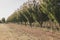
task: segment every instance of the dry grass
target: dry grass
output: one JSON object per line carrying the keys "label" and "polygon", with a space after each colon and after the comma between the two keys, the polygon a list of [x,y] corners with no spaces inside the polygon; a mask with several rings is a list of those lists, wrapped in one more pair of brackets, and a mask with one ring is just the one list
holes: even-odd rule
{"label": "dry grass", "polygon": [[10,24],[0,24],[0,40],[60,40],[60,32],[56,32],[56,30],[54,33],[54,31],[43,28],[35,27],[32,28],[28,26],[21,25],[9,23]]}

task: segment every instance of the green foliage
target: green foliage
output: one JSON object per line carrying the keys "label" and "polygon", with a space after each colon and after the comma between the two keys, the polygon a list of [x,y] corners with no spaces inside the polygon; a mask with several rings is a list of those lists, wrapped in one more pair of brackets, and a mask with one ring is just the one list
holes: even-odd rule
{"label": "green foliage", "polygon": [[[42,26],[43,22],[51,20],[52,22],[56,22],[56,23],[59,22],[60,23],[59,19],[60,20],[60,12],[58,12],[59,10],[58,9],[60,8],[57,6],[57,0],[43,0],[43,3],[40,4],[36,2],[35,0],[34,1],[32,5],[29,4],[28,6],[26,6],[27,4],[26,5],[23,5],[23,7],[13,13],[11,16],[9,16],[7,20],[8,22],[21,22],[22,23],[22,22],[25,22],[25,23],[29,22],[30,25],[32,25],[33,22],[38,22]],[[58,10],[58,11],[57,10]],[[53,20],[53,21],[52,20]]]}
{"label": "green foliage", "polygon": [[17,22],[18,18],[17,20],[17,13],[15,11],[13,15],[12,13],[12,15],[8,17],[7,22]]}
{"label": "green foliage", "polygon": [[60,25],[60,5],[57,4],[60,3],[60,0],[56,0],[57,5],[55,11],[55,15],[56,19]]}

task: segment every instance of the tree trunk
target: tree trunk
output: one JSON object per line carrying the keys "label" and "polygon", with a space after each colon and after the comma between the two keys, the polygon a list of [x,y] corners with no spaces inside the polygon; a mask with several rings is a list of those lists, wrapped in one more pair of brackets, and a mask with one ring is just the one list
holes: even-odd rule
{"label": "tree trunk", "polygon": [[25,21],[25,27],[27,25]]}
{"label": "tree trunk", "polygon": [[40,26],[42,27],[43,22],[39,22]]}
{"label": "tree trunk", "polygon": [[32,27],[32,23],[30,23],[31,28]]}
{"label": "tree trunk", "polygon": [[60,28],[60,24],[59,22],[59,26]]}
{"label": "tree trunk", "polygon": [[22,25],[22,22],[21,23]]}

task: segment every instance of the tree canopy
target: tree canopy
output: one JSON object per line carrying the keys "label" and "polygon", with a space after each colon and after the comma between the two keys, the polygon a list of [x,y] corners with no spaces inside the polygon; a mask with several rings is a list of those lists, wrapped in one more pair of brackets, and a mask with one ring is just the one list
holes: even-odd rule
{"label": "tree canopy", "polygon": [[29,22],[30,24],[30,25],[34,22],[38,22],[42,27],[43,22],[51,20],[52,22],[59,23],[60,25],[60,20],[59,22],[60,18],[60,11],[59,13],[60,9],[60,6],[56,4],[58,4],[58,1],[56,0],[43,0],[41,3],[40,1],[38,2],[35,0],[31,1],[34,3],[29,4],[29,2],[23,4],[21,8],[18,9],[20,10],[15,11],[12,15],[8,17],[7,21],[12,22],[22,22],[20,23],[25,22],[25,23]]}

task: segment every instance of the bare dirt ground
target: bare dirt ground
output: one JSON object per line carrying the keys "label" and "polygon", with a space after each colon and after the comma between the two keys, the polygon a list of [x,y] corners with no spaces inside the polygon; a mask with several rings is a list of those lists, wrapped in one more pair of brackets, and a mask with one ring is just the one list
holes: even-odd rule
{"label": "bare dirt ground", "polygon": [[57,31],[53,32],[52,30],[48,31],[48,30],[37,27],[36,29],[36,27],[30,28],[32,27],[21,25],[15,24],[9,23],[11,24],[0,24],[0,40],[60,40],[60,32],[55,32]]}

